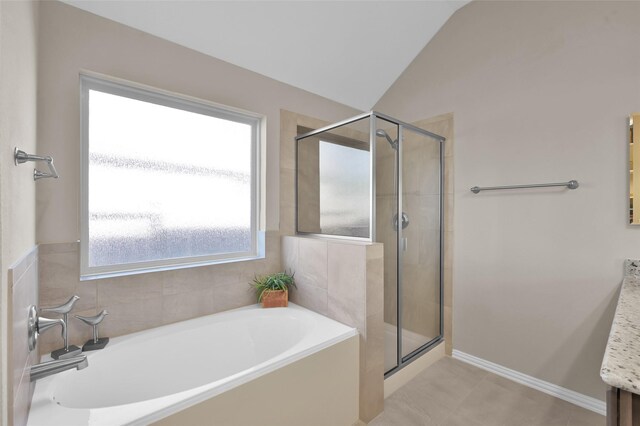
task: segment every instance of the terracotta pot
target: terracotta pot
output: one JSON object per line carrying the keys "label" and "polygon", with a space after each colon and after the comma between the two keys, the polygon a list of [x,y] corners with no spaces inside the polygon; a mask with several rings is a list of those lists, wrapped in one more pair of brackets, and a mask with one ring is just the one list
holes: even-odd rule
{"label": "terracotta pot", "polygon": [[288,307],[288,290],[273,290],[271,291],[264,291],[262,298],[262,304],[263,308],[282,307]]}

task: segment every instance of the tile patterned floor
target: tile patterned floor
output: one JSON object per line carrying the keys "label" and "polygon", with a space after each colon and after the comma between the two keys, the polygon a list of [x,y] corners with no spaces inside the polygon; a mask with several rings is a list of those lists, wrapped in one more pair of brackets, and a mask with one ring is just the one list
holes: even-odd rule
{"label": "tile patterned floor", "polygon": [[605,426],[605,417],[483,370],[446,356],[385,400],[385,411],[371,422],[370,426]]}

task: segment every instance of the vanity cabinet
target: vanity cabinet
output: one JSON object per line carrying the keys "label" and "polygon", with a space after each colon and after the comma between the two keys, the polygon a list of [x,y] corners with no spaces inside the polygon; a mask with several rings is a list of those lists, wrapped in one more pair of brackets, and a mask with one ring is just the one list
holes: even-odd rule
{"label": "vanity cabinet", "polygon": [[609,386],[607,390],[606,402],[607,406],[607,421],[606,426],[640,426],[640,395],[615,387]]}

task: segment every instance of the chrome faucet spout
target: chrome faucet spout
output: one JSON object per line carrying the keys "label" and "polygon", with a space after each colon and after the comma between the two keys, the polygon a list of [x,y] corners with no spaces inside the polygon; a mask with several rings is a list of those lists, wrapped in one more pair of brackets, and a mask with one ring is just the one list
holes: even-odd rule
{"label": "chrome faucet spout", "polygon": [[63,337],[66,333],[66,322],[62,319],[53,319],[42,317],[38,317],[37,322],[37,331],[41,334],[48,329],[57,325],[60,325],[62,329],[61,334]]}
{"label": "chrome faucet spout", "polygon": [[42,378],[71,369],[76,368],[78,371],[88,367],[87,355],[80,355],[69,358],[49,361],[34,365],[30,369],[30,381],[35,381]]}

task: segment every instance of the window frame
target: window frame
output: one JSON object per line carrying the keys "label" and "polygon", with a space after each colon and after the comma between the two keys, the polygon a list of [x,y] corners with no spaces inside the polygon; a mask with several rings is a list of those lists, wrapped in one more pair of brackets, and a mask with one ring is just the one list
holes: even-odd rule
{"label": "window frame", "polygon": [[[184,95],[179,94],[148,86],[92,73],[82,72],[80,76],[80,163],[81,167],[80,182],[80,280],[87,280],[209,265],[265,258],[265,233],[262,226],[264,211],[261,192],[264,170],[261,159],[266,123],[266,116]],[[89,156],[90,150],[89,141],[89,90],[94,90],[106,93],[195,113],[251,125],[251,250],[247,252],[237,252],[186,257],[169,258],[150,261],[99,266],[89,266]]]}

